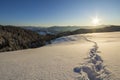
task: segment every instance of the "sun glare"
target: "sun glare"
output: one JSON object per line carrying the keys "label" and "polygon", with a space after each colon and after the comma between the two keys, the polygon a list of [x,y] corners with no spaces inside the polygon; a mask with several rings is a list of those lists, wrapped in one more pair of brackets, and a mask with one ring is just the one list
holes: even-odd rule
{"label": "sun glare", "polygon": [[100,20],[97,16],[94,18],[92,18],[92,24],[95,26],[100,25]]}

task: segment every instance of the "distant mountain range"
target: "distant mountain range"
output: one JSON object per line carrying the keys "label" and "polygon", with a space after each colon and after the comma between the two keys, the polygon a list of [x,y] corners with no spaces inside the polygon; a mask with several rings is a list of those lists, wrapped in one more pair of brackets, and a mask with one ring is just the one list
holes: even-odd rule
{"label": "distant mountain range", "polygon": [[100,28],[86,29],[81,29],[83,28],[79,29],[78,29],[74,31],[65,31],[67,32],[58,33],[56,37],[66,36],[71,35],[79,34],[92,33],[105,32],[111,32],[120,31],[120,26],[111,25],[109,26],[108,26]]}
{"label": "distant mountain range", "polygon": [[114,25],[102,25],[98,26],[94,27],[96,26],[59,26],[45,27],[46,28],[42,27],[25,27],[23,28],[28,29],[36,32],[40,34],[46,35],[47,34],[52,34],[50,35],[54,34],[52,35],[56,34],[68,32],[77,33],[84,33],[99,32],[105,32],[116,31],[120,31],[120,26]]}
{"label": "distant mountain range", "polygon": [[120,26],[111,25],[109,26],[105,26],[101,28],[97,28],[89,29],[79,29],[72,32],[74,33],[79,33],[77,34],[82,33],[87,33],[100,32],[109,32],[120,31]]}
{"label": "distant mountain range", "polygon": [[35,31],[41,34],[45,33],[50,34],[57,34],[63,32],[69,31],[73,31],[81,28],[78,26],[59,26],[45,27],[36,27],[32,26],[28,26],[23,28],[28,29],[34,31]]}

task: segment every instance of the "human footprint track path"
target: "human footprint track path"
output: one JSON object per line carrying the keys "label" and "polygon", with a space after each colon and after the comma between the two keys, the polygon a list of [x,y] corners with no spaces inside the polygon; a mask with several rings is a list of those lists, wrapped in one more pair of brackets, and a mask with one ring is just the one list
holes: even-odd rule
{"label": "human footprint track path", "polygon": [[85,59],[86,61],[78,66],[79,67],[75,67],[73,70],[74,72],[79,74],[79,76],[74,79],[81,80],[110,80],[110,72],[107,70],[105,64],[104,66],[104,62],[100,55],[98,53],[98,48],[99,48],[96,42],[90,40],[83,36],[82,36],[86,41],[94,43],[93,47],[89,50],[88,57]]}

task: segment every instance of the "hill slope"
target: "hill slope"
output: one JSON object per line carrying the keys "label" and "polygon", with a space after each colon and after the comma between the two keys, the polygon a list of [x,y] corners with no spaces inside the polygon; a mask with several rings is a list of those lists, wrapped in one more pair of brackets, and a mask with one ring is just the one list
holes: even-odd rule
{"label": "hill slope", "polygon": [[22,49],[33,48],[45,45],[45,43],[47,39],[45,36],[40,35],[35,32],[28,30],[22,29],[24,28],[9,26],[0,26],[0,52],[5,51],[10,51]]}

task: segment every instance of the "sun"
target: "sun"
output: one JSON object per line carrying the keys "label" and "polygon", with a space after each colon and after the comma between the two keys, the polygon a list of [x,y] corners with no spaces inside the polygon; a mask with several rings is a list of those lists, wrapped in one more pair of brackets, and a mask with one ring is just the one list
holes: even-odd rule
{"label": "sun", "polygon": [[97,16],[94,18],[92,18],[92,24],[95,26],[100,25],[100,20]]}

